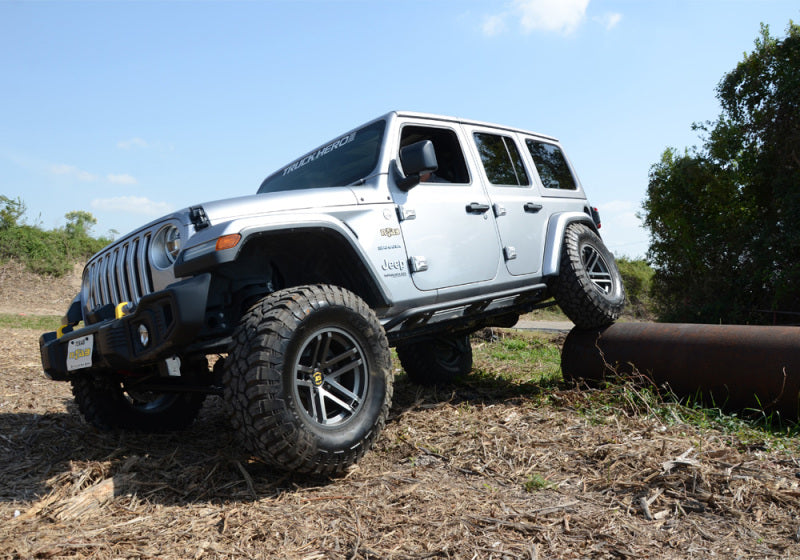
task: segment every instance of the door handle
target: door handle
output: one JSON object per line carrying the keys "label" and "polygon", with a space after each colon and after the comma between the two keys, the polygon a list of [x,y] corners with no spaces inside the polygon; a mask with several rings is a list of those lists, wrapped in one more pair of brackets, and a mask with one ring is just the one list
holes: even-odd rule
{"label": "door handle", "polygon": [[535,213],[539,211],[543,208],[543,205],[538,203],[529,202],[524,204],[524,208],[525,212]]}
{"label": "door handle", "polygon": [[466,206],[466,211],[469,213],[483,213],[489,210],[490,208],[489,204],[484,204],[473,202]]}

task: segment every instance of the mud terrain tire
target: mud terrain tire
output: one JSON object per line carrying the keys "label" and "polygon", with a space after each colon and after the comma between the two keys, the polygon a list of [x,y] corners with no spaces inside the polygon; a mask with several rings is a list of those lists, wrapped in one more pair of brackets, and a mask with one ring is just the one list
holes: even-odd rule
{"label": "mud terrain tire", "polygon": [[614,322],[619,316],[625,305],[625,293],[622,279],[614,258],[605,246],[599,236],[583,223],[572,223],[566,229],[560,264],[559,274],[549,285],[558,304],[562,310],[578,328],[589,329],[604,327]]}
{"label": "mud terrain tire", "polygon": [[473,362],[472,350],[468,334],[442,336],[414,343],[398,345],[396,349],[400,362],[409,378],[413,383],[426,386],[444,385],[459,377],[466,375],[471,371]]}
{"label": "mud terrain tire", "polygon": [[353,293],[335,286],[311,285],[277,291],[259,301],[242,318],[234,333],[223,376],[224,394],[233,426],[247,447],[257,456],[283,470],[327,476],[340,474],[368,450],[382,429],[391,404],[392,390],[391,360],[388,343],[380,322],[367,304]]}
{"label": "mud terrain tire", "polygon": [[156,393],[131,389],[120,377],[111,372],[105,373],[87,373],[76,374],[71,381],[73,394],[79,409],[85,420],[99,429],[106,431],[117,429],[154,433],[181,430],[189,427],[198,415],[206,395],[201,393]]}

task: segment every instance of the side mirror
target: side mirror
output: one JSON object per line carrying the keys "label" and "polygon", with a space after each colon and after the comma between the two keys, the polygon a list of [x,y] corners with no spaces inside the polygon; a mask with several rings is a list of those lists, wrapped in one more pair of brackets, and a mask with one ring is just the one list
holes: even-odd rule
{"label": "side mirror", "polygon": [[398,187],[403,191],[407,191],[420,183],[420,173],[433,172],[438,169],[438,164],[433,144],[431,140],[423,140],[401,148],[400,153],[400,159],[405,175],[402,175],[396,167],[396,182]]}

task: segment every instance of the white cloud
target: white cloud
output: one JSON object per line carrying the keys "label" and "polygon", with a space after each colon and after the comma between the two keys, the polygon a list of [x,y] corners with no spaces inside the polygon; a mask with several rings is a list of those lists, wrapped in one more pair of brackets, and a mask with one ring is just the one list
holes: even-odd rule
{"label": "white cloud", "polygon": [[505,14],[496,14],[496,15],[485,16],[482,28],[482,30],[485,35],[492,37],[504,32],[506,28],[505,19]]}
{"label": "white cloud", "polygon": [[106,174],[106,179],[110,182],[114,184],[127,185],[133,185],[138,183],[135,177],[128,174]]}
{"label": "white cloud", "polygon": [[521,26],[526,33],[540,30],[560,33],[567,35],[575,31],[585,18],[586,10],[590,0],[515,0],[513,5],[515,13],[519,16]]}
{"label": "white cloud", "polygon": [[[504,33],[508,30],[507,20],[518,22],[523,33],[530,33],[536,31],[552,32],[567,35],[574,33],[585,20],[588,7],[590,0],[512,0],[507,11],[485,16],[481,28],[484,35],[491,37]],[[613,29],[622,20],[622,13],[608,12],[600,16],[593,16],[592,20],[609,30]]]}
{"label": "white cloud", "polygon": [[117,142],[117,147],[121,149],[146,148],[150,145],[143,138],[135,137],[130,139]]}
{"label": "white cloud", "polygon": [[65,175],[76,179],[80,181],[88,182],[98,180],[96,175],[80,169],[72,165],[58,164],[49,166],[50,172],[56,175]]}
{"label": "white cloud", "polygon": [[[78,168],[76,166],[64,164],[54,164],[48,166],[49,172],[55,175],[66,176],[82,182],[93,182],[101,179],[98,175]],[[104,178],[112,184],[127,185],[139,184],[136,178],[128,174],[115,174],[109,173]]]}
{"label": "white cloud", "polygon": [[606,13],[601,16],[596,16],[591,19],[599,23],[608,30],[612,29],[620,22],[622,18],[622,14],[618,13]]}
{"label": "white cloud", "polygon": [[92,200],[91,207],[96,210],[116,212],[125,212],[157,217],[172,211],[173,207],[169,203],[152,201],[145,197],[126,196]]}

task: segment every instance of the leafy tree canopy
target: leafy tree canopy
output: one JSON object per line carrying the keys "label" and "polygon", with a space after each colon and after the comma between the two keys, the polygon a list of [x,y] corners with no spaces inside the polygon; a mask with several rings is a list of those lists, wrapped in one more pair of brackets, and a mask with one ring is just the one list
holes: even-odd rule
{"label": "leafy tree canopy", "polygon": [[97,219],[90,213],[85,211],[71,211],[64,215],[67,221],[65,230],[69,235],[88,236],[92,227],[97,223]]}
{"label": "leafy tree canopy", "polygon": [[723,110],[716,121],[693,125],[702,134],[703,146],[681,153],[667,148],[660,161],[651,167],[643,217],[652,237],[648,257],[656,271],[653,281],[655,298],[662,320],[737,323],[772,320],[763,310],[800,312],[800,225],[795,217],[800,216],[800,26],[790,22],[784,39],[773,38],[764,24],[753,51],[720,81],[715,92]]}
{"label": "leafy tree canopy", "polygon": [[20,198],[12,199],[4,195],[0,195],[0,230],[17,226],[20,218],[24,215],[26,209],[24,204]]}

